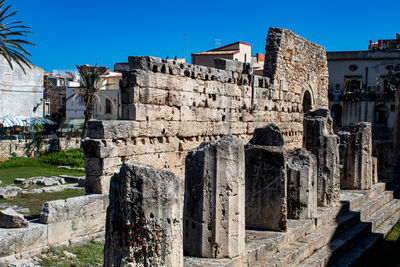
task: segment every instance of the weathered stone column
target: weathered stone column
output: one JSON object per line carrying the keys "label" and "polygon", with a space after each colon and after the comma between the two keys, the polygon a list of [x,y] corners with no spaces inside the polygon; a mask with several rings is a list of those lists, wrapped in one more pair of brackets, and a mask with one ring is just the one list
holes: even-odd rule
{"label": "weathered stone column", "polygon": [[146,165],[133,163],[124,163],[119,172],[111,178],[110,201],[107,211],[105,247],[104,254],[104,266],[183,266],[182,223],[182,212],[183,208],[182,197],[183,183],[179,177],[168,171],[162,171]]}
{"label": "weathered stone column", "polygon": [[278,127],[274,124],[270,124],[265,127],[256,128],[252,140],[245,146],[246,168],[246,228],[266,230],[286,231],[287,214],[286,197],[286,186],[287,186],[283,136]]}
{"label": "weathered stone column", "polygon": [[221,258],[238,256],[245,251],[245,209],[244,148],[243,143],[235,136],[226,136],[220,140],[203,143],[197,148],[189,151],[186,160],[185,195],[184,216],[184,251],[185,255],[210,258]]}
{"label": "weathered stone column", "polygon": [[346,149],[344,155],[343,173],[341,179],[341,189],[359,189],[364,190],[372,187],[372,147],[372,140],[371,123],[367,122],[361,122],[356,124],[353,131],[347,141]]}
{"label": "weathered stone column", "polygon": [[317,213],[317,170],[316,159],[314,155],[303,148],[291,151],[286,154],[287,178],[288,182],[287,189],[288,218],[293,219],[306,219],[316,217]]}
{"label": "weathered stone column", "polygon": [[328,109],[320,109],[316,110],[312,110],[305,114],[303,132],[303,147],[310,151],[316,156],[317,162],[317,188],[318,206],[335,206],[339,203],[340,197],[339,157],[338,146],[338,138],[334,133],[332,127],[332,120]]}

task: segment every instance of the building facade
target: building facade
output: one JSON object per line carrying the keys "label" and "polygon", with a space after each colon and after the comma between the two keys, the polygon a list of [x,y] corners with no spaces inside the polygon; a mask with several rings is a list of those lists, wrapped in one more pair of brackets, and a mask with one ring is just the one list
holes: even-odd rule
{"label": "building facade", "polygon": [[[94,118],[99,119],[119,119],[121,115],[120,94],[119,87],[119,83],[122,77],[122,74],[118,72],[109,72],[103,76],[104,80],[95,100],[94,107]],[[79,82],[73,81],[68,81],[67,83],[68,85],[66,89],[66,97],[67,101],[66,106],[66,119],[75,119],[84,118],[84,113],[86,108],[85,103],[84,97],[78,96],[74,100],[72,96],[80,86]]]}
{"label": "building facade", "polygon": [[[395,97],[394,87],[389,83],[388,74],[397,64],[400,64],[400,48],[395,48],[383,45],[387,40],[380,40],[374,43],[370,42],[369,51],[327,52],[329,75],[329,93],[330,107],[335,125],[341,127],[350,127],[360,121],[364,121],[371,122],[374,127],[386,127],[392,130],[394,119],[394,95]],[[396,43],[394,42],[386,42],[387,43]]]}
{"label": "building facade", "polygon": [[251,45],[243,42],[237,42],[231,44],[203,52],[195,53],[191,54],[191,64],[204,66],[209,67],[215,67],[214,63],[214,59],[219,58],[231,60],[235,60],[247,63],[251,62]]}
{"label": "building facade", "polygon": [[25,73],[17,64],[13,63],[13,68],[12,70],[8,63],[3,57],[0,57],[0,117],[7,116],[36,117],[42,117],[48,113],[48,108],[43,94],[44,88],[44,70],[33,65],[31,68],[25,67]]}

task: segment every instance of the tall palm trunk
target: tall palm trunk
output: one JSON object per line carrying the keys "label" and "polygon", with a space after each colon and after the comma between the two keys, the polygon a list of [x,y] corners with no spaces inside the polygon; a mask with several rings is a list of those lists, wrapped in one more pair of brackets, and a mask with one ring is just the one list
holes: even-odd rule
{"label": "tall palm trunk", "polygon": [[81,139],[83,139],[87,137],[88,127],[88,121],[92,119],[93,118],[94,102],[94,96],[93,94],[89,94],[87,101],[87,103],[85,113],[85,117],[82,134]]}

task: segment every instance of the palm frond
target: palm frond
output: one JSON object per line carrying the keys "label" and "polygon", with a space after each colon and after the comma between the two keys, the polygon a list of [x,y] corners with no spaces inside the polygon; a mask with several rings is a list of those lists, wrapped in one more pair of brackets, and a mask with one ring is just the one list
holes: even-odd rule
{"label": "palm frond", "polygon": [[35,46],[35,44],[23,39],[16,37],[27,37],[27,33],[28,34],[32,32],[28,30],[30,27],[22,25],[23,21],[17,21],[7,22],[5,21],[19,12],[17,11],[10,11],[11,5],[6,6],[4,8],[5,1],[1,0],[0,3],[0,55],[4,57],[8,63],[11,69],[13,69],[13,62],[20,66],[25,74],[25,67],[31,68],[33,65],[27,57],[32,55],[23,47],[26,45],[31,46]]}

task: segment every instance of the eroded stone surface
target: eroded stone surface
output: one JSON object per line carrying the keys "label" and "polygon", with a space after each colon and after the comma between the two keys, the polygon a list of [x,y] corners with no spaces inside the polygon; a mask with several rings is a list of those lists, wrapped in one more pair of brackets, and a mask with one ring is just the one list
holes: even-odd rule
{"label": "eroded stone surface", "polygon": [[286,231],[287,215],[286,197],[287,187],[287,182],[285,160],[283,146],[263,146],[248,144],[245,146],[246,176],[246,228],[266,230]]}
{"label": "eroded stone surface", "polygon": [[302,219],[315,218],[317,214],[317,162],[314,155],[303,148],[291,151],[286,154],[287,174],[288,185],[287,186],[287,196],[288,218],[293,219]]}
{"label": "eroded stone surface", "polygon": [[317,162],[317,173],[318,171],[317,182],[318,206],[334,206],[338,204],[339,200],[340,189],[339,162],[338,137],[334,133],[332,127],[332,119],[328,109],[320,109],[316,110],[312,110],[305,114],[304,120],[303,147],[310,151],[316,156]]}
{"label": "eroded stone surface", "polygon": [[133,163],[124,163],[119,172],[112,177],[110,192],[110,204],[107,210],[106,229],[106,239],[104,255],[104,266],[183,266],[182,229],[182,215],[183,205],[182,201],[183,189],[183,184],[180,178],[168,171],[162,171],[146,165]]}
{"label": "eroded stone surface", "polygon": [[0,199],[6,199],[14,197],[18,195],[22,190],[22,189],[16,186],[3,186],[5,187],[0,187]]}
{"label": "eroded stone surface", "polygon": [[379,183],[378,182],[378,159],[376,157],[372,157],[372,180],[373,184]]}
{"label": "eroded stone surface", "polygon": [[204,143],[197,148],[190,151],[186,159],[184,222],[184,253],[191,256],[213,258],[235,257],[241,254],[245,248],[245,208],[244,149],[243,144],[238,138],[231,136],[226,136],[220,140]]}
{"label": "eroded stone surface", "polygon": [[343,174],[341,178],[341,188],[346,189],[370,189],[372,185],[372,166],[372,140],[371,123],[365,122],[360,122],[355,125],[353,133],[348,138],[344,155],[343,166]]}
{"label": "eroded stone surface", "polygon": [[284,145],[284,141],[283,136],[278,126],[274,123],[271,123],[264,127],[255,128],[254,132],[253,137],[250,141],[250,143],[254,145],[273,146],[282,146]]}
{"label": "eroded stone surface", "polygon": [[23,215],[18,213],[11,208],[8,208],[4,210],[0,210],[0,228],[24,228],[29,226],[29,222],[25,219]]}

